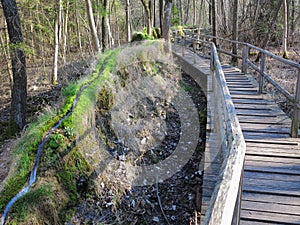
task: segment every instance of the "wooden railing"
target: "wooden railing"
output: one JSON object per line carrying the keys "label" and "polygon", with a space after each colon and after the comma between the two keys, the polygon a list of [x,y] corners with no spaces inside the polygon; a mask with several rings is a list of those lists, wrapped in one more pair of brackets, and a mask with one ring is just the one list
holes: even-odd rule
{"label": "wooden railing", "polygon": [[212,76],[212,88],[213,92],[209,98],[211,97],[209,109],[212,118],[213,118],[211,126],[212,130],[210,131],[211,135],[209,141],[214,142],[214,146],[218,148],[222,157],[220,173],[211,198],[204,220],[204,224],[214,225],[223,224],[239,224],[241,197],[241,192],[246,145],[244,139],[234,106],[230,94],[221,65],[216,48],[214,43],[206,41],[193,39],[195,38],[186,37],[182,39],[182,53],[184,56],[185,50],[185,45],[188,40],[206,45],[210,47],[210,65]]}
{"label": "wooden railing", "polygon": [[213,225],[218,224],[239,224],[241,196],[241,192],[246,145],[232,100],[229,92],[215,45],[211,42],[211,70],[213,73],[213,84],[214,101],[213,99],[214,106],[213,115],[214,119],[213,124],[213,131],[218,137],[218,142],[221,142],[221,148],[224,158],[221,169],[220,178],[214,190],[210,203],[210,205],[205,215],[204,224],[209,224]]}
{"label": "wooden railing", "polygon": [[[268,51],[255,46],[248,43],[230,40],[222,38],[209,35],[200,35],[196,33],[192,30],[184,30],[184,36],[181,36],[183,46],[187,46],[188,43],[191,43],[192,48],[195,53],[201,54],[204,56],[210,56],[210,52],[206,50],[210,48],[210,40],[216,39],[218,43],[217,51],[226,55],[242,60],[241,69],[243,73],[247,73],[249,67],[256,71],[259,75],[258,84],[258,94],[261,94],[263,92],[264,82],[266,81],[270,84],[289,101],[293,106],[292,120],[290,132],[291,137],[298,137],[299,126],[300,122],[300,64],[283,58],[276,55]],[[274,59],[279,62],[287,65],[296,69],[297,73],[296,86],[295,90],[295,94],[291,94],[273,79],[270,75],[266,73],[266,63],[267,57]],[[222,42],[227,42],[227,44],[233,45],[234,44],[240,46],[241,51],[239,52],[242,54],[234,53],[231,51],[227,51],[222,48]],[[260,63],[256,64],[249,58],[249,54],[251,50],[257,51],[260,56]],[[201,46],[198,49],[197,46]]]}

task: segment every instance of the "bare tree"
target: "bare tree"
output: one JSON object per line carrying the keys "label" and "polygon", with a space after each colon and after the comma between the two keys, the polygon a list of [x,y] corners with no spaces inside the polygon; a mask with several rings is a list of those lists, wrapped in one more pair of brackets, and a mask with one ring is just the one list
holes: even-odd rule
{"label": "bare tree", "polygon": [[[232,39],[236,41],[237,41],[238,37],[238,0],[234,0],[233,5],[233,15],[232,22],[233,20],[232,33]],[[237,55],[237,43],[233,42],[232,45],[232,54]],[[238,58],[235,56],[232,57],[232,62],[233,64],[237,64],[238,62]]]}
{"label": "bare tree", "polygon": [[220,2],[221,6],[220,4],[221,11],[222,25],[224,35],[228,34],[227,33],[228,26],[227,17],[226,9],[226,5],[224,1],[225,0],[221,0]]}
{"label": "bare tree", "polygon": [[[282,4],[284,0],[279,0],[276,8],[274,12],[272,20],[270,24],[269,25],[268,32],[265,38],[262,42],[260,47],[263,49],[265,49],[269,41],[270,35],[274,29],[276,22],[278,14],[280,10]],[[255,61],[259,61],[259,59],[261,55],[262,54],[258,54],[258,55]]]}
{"label": "bare tree", "polygon": [[151,0],[149,0],[148,4],[146,0],[141,0],[142,3],[145,11],[147,23],[147,32],[150,37],[152,33],[152,22],[151,18],[152,20],[151,11]]}
{"label": "bare tree", "polygon": [[[212,34],[213,36],[217,36],[217,30],[216,15],[216,3],[215,1],[217,0],[211,0],[211,18],[212,30]],[[216,45],[217,43],[216,38],[213,38],[213,41]]]}
{"label": "bare tree", "polygon": [[288,34],[288,11],[287,0],[283,0],[283,9],[284,23],[283,38],[283,42],[282,46],[283,50],[283,58],[288,58],[287,50]]}
{"label": "bare tree", "polygon": [[130,42],[131,38],[131,33],[130,20],[131,14],[129,13],[131,13],[130,9],[131,11],[130,4],[130,0],[126,0],[126,4],[125,8],[126,14],[126,23],[127,37],[127,41]]}
{"label": "bare tree", "polygon": [[55,22],[54,35],[54,54],[53,58],[52,77],[52,84],[55,85],[57,84],[58,74],[58,65],[59,49],[60,31],[61,31],[60,26],[61,28],[62,12],[62,2],[61,0],[57,0],[56,3],[57,13]]}
{"label": "bare tree", "polygon": [[163,14],[164,16],[163,11],[164,1],[163,0],[159,0],[159,11],[160,25],[161,34],[163,30]]}
{"label": "bare tree", "polygon": [[93,41],[96,52],[99,52],[100,50],[100,45],[97,30],[95,24],[94,18],[92,5],[90,0],[86,0],[86,5],[88,17],[90,29],[92,33]]}
{"label": "bare tree", "polygon": [[172,0],[165,0],[164,18],[163,23],[162,37],[165,39],[165,52],[170,53],[171,51],[170,33],[171,18],[172,6]]}
{"label": "bare tree", "polygon": [[26,62],[25,58],[25,54],[23,48],[23,38],[20,19],[18,12],[17,6],[15,0],[1,0],[2,5],[4,13],[6,20],[7,28],[9,36],[10,44],[10,51],[12,64],[13,80],[12,96],[11,105],[11,129],[12,133],[19,131],[25,126],[26,120],[26,109],[27,87]]}

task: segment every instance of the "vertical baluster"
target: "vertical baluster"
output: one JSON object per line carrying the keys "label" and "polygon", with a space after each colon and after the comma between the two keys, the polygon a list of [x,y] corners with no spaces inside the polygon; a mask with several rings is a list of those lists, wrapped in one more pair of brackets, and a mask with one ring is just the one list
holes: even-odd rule
{"label": "vertical baluster", "polygon": [[247,62],[249,53],[249,47],[246,45],[244,45],[243,49],[242,58],[243,56],[242,63],[242,72],[245,74],[247,74],[248,66]]}
{"label": "vertical baluster", "polygon": [[291,136],[294,137],[298,137],[299,124],[300,118],[300,112],[299,108],[300,100],[300,69],[298,69],[298,76],[297,81],[296,92],[294,102],[294,109],[292,121],[291,130]]}
{"label": "vertical baluster", "polygon": [[266,59],[266,55],[263,53],[262,52],[261,59],[260,67],[259,82],[259,87],[258,94],[262,94],[263,89],[264,75],[263,76],[264,72]]}
{"label": "vertical baluster", "polygon": [[196,62],[196,42],[197,44],[196,40],[193,40],[193,45],[194,59],[194,65]]}

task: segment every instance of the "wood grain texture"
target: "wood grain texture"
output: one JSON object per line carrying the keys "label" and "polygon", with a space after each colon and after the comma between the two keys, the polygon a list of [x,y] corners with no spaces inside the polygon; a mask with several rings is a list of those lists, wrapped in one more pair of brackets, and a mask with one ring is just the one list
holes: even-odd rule
{"label": "wood grain texture", "polygon": [[[226,64],[223,69],[229,94],[234,105],[238,120],[241,125],[242,132],[246,142],[246,151],[243,181],[243,186],[241,210],[241,219],[240,224],[245,225],[288,224],[300,224],[300,138],[290,138],[290,134],[291,120],[286,115],[267,94],[258,94],[258,84],[248,75],[242,74],[239,70]],[[197,82],[207,81],[207,87],[208,113],[207,138],[205,160],[203,164],[204,169],[201,220],[202,224],[222,224],[219,219],[212,222],[204,219],[206,211],[212,209],[211,203],[212,199],[215,201],[227,201],[225,197],[221,199],[214,196],[216,188],[220,188],[220,180],[224,174],[220,175],[220,171],[224,171],[225,167],[221,165],[224,159],[224,155],[220,148],[220,137],[224,137],[226,134],[225,130],[219,134],[215,129],[214,123],[224,120],[224,124],[218,128],[224,130],[228,119],[228,115],[221,117],[217,115],[218,111],[225,112],[223,106],[215,104],[216,100],[221,97],[219,92],[213,91],[214,84],[209,68],[209,62],[197,57],[197,62],[195,66],[194,59],[191,53],[186,50],[184,66],[188,68],[192,65],[202,72],[201,78]],[[238,163],[231,159],[228,165],[232,172],[233,164]],[[216,218],[220,219],[222,216],[217,217],[218,211],[214,211]],[[227,101],[221,100],[222,105]],[[231,191],[228,189],[223,189],[223,191]],[[218,74],[221,68],[217,68]],[[202,77],[206,75],[207,79]],[[220,205],[220,214],[222,206]]]}
{"label": "wood grain texture", "polygon": [[[290,133],[291,121],[273,100],[266,94],[259,95],[252,92],[257,89],[257,85],[253,83],[249,85],[251,82],[244,74],[244,78],[239,74],[235,79],[244,82],[234,82],[235,78],[232,76],[232,70],[227,67],[224,71],[229,84],[228,86],[236,108],[238,116],[246,142],[246,152],[243,183],[241,218],[240,225],[248,225],[283,224],[300,224],[300,148],[299,139],[290,139]],[[226,70],[230,70],[230,74],[226,75]]]}

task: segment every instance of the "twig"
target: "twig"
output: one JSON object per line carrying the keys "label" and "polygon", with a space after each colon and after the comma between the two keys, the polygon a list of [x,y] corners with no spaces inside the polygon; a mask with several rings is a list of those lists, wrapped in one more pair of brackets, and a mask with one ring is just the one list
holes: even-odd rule
{"label": "twig", "polygon": [[295,50],[297,49],[293,49],[293,51],[294,51],[296,55],[300,56],[300,54]]}
{"label": "twig", "polygon": [[159,194],[158,187],[158,181],[156,181],[156,193],[159,205],[162,213],[168,225],[170,225],[170,224],[165,214],[162,206],[161,201]]}

